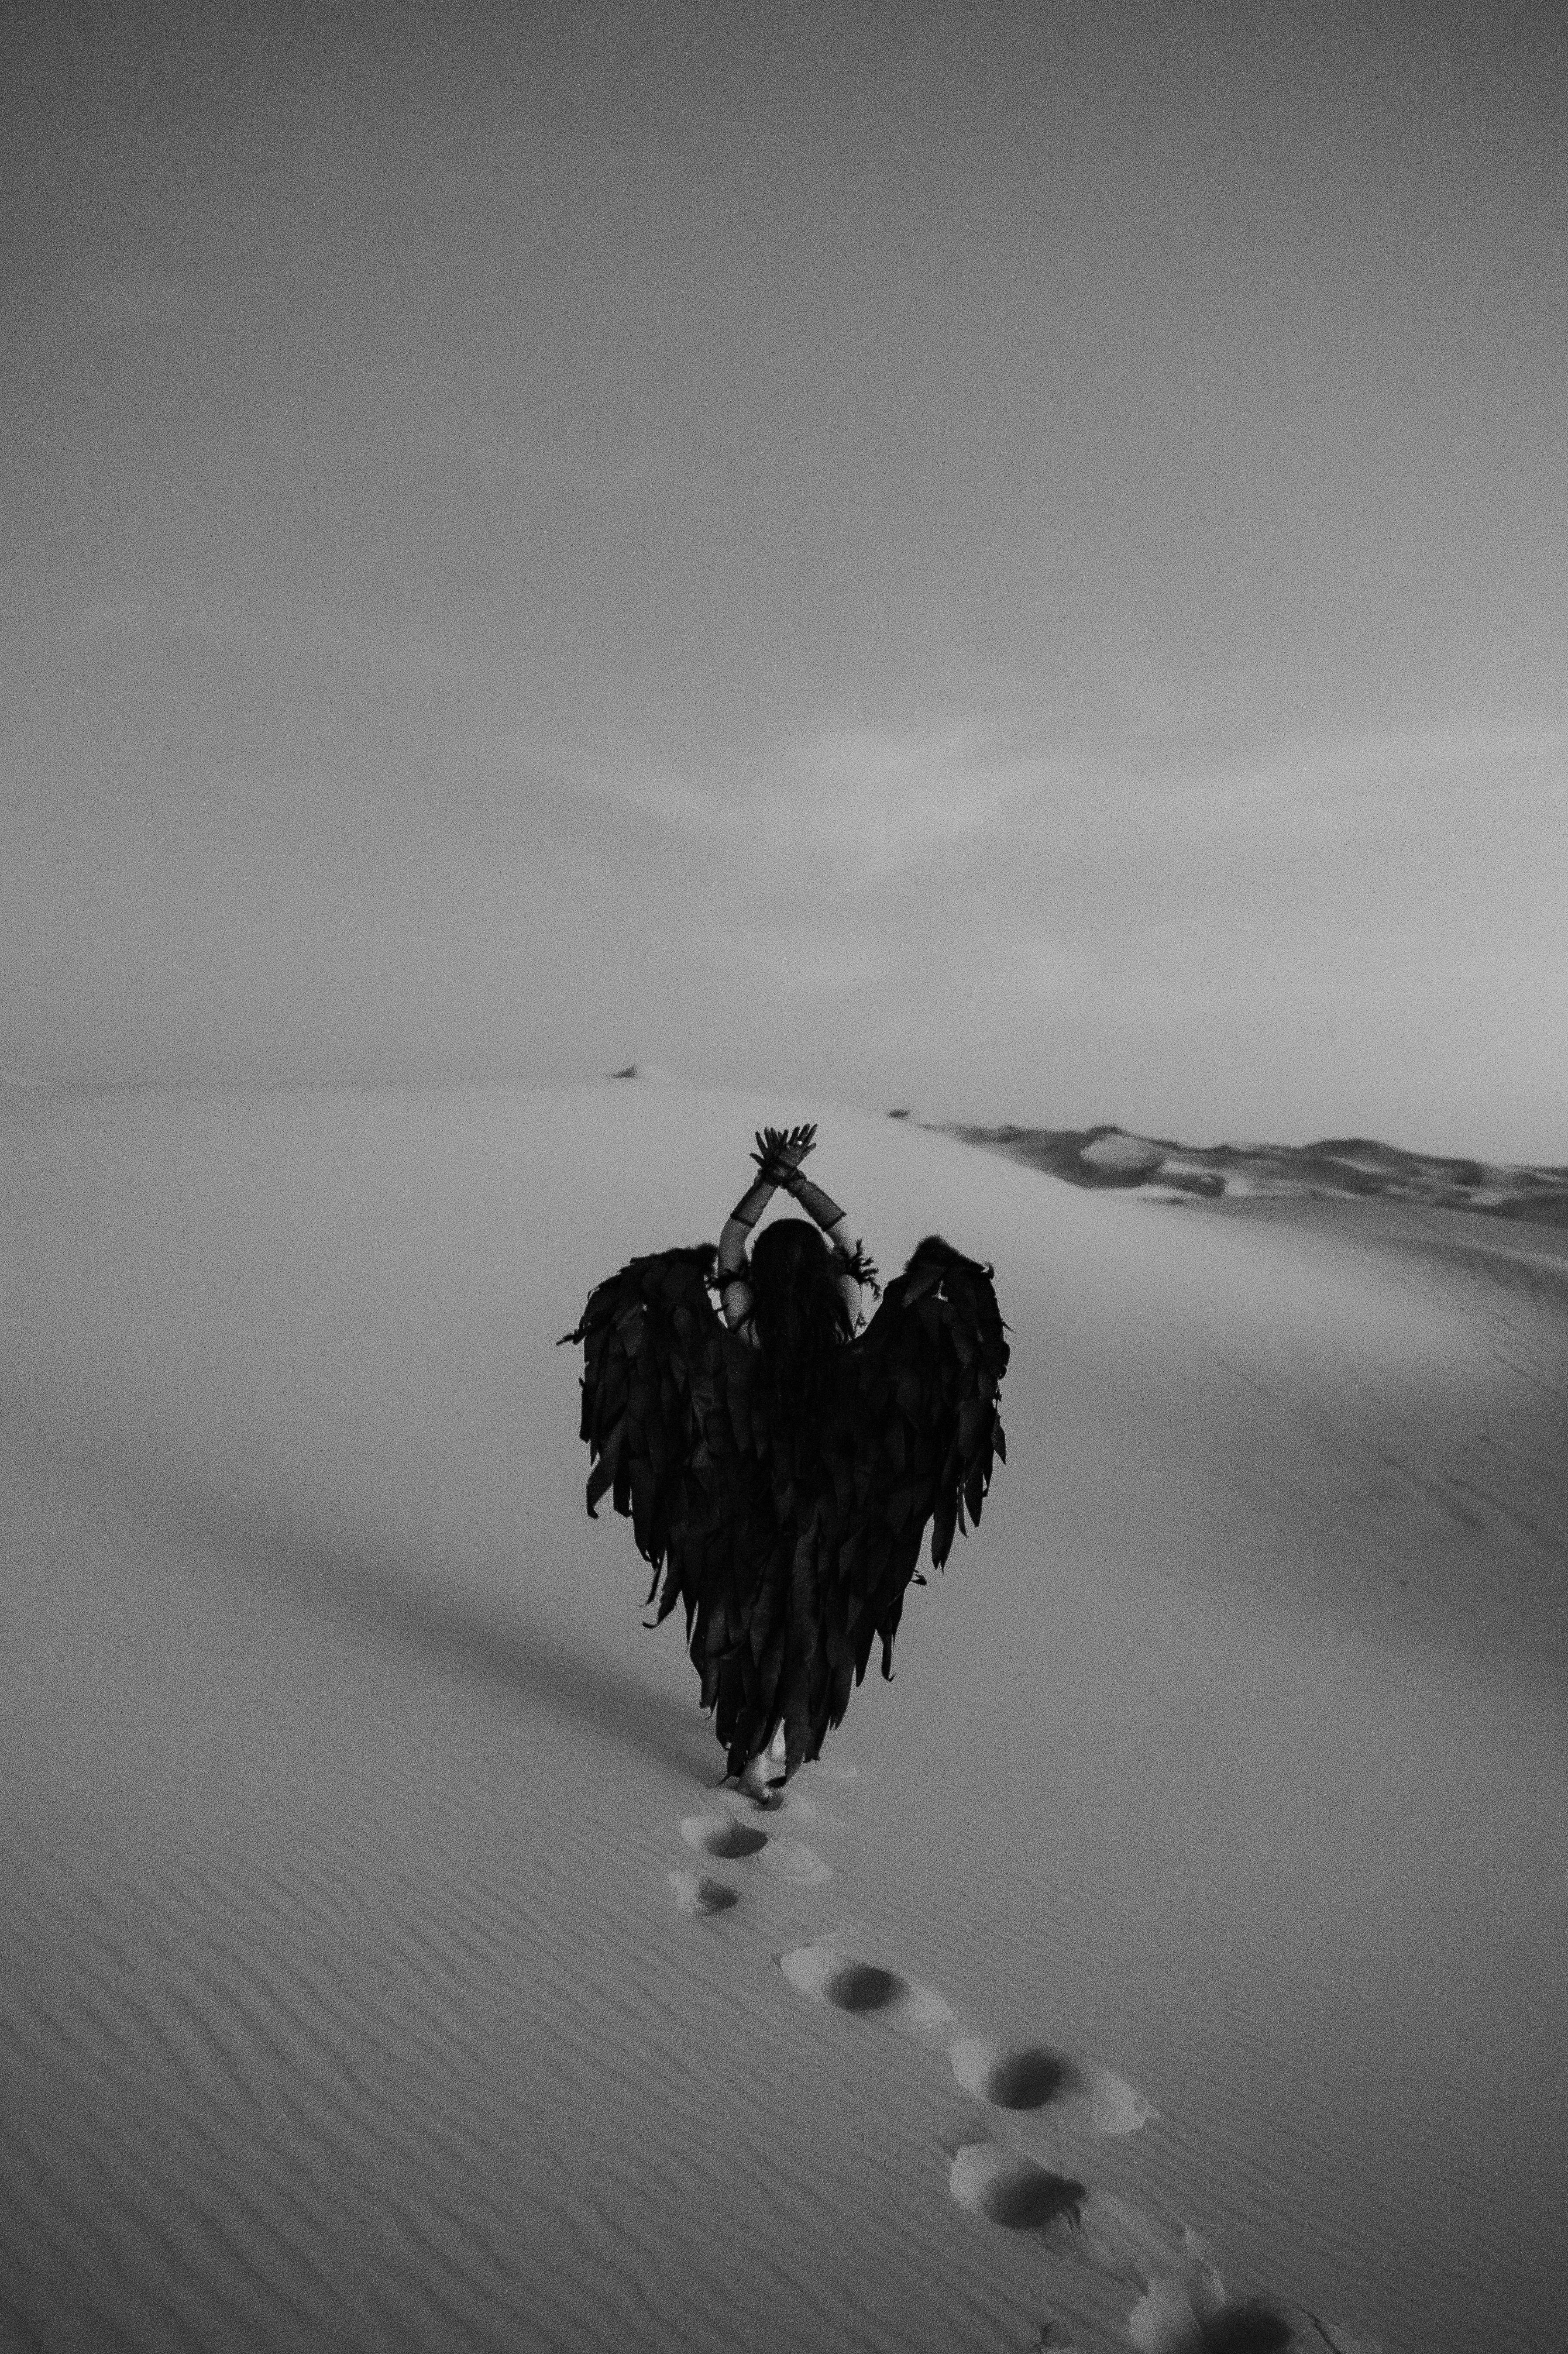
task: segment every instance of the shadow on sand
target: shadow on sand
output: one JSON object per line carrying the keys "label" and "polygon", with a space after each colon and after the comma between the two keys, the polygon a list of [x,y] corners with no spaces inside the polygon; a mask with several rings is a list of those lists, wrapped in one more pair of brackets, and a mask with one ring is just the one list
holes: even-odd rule
{"label": "shadow on sand", "polygon": [[[718,1754],[700,1711],[531,1612],[524,1590],[515,1600],[488,1597],[437,1562],[397,1557],[396,1551],[313,1514],[225,1489],[174,1463],[128,1458],[115,1447],[60,1446],[57,1433],[24,1432],[11,1417],[10,1436],[36,1458],[41,1451],[92,1487],[116,1490],[142,1521],[166,1537],[185,1575],[195,1577],[229,1564],[256,1588],[264,1588],[331,1621],[403,1647],[521,1700],[567,1717],[623,1749],[706,1782],[717,1779]],[[636,1610],[636,1594],[623,1596],[628,1617]]]}
{"label": "shadow on sand", "polygon": [[530,1616],[522,1596],[515,1606],[464,1589],[449,1573],[408,1563],[302,1517],[189,1488],[164,1495],[164,1508],[176,1512],[182,1532],[306,1605],[418,1651],[528,1702],[570,1717],[598,1735],[686,1775],[710,1779],[718,1755],[701,1714],[566,1633]]}

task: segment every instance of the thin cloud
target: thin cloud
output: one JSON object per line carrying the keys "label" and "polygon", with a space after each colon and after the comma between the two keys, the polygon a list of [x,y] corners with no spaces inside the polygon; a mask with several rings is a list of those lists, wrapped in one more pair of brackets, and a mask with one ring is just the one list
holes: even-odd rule
{"label": "thin cloud", "polygon": [[889,977],[894,962],[887,949],[874,938],[850,938],[807,926],[762,929],[712,927],[703,935],[703,946],[726,970],[742,975],[788,997],[823,998],[855,993],[876,987]]}
{"label": "thin cloud", "polygon": [[[764,862],[782,885],[861,887],[916,879],[974,849],[1030,851],[1213,843],[1222,854],[1253,854],[1267,843],[1332,843],[1431,822],[1483,790],[1493,811],[1561,808],[1568,726],[1455,725],[1376,731],[1316,741],[1297,737],[1213,763],[1197,748],[1168,744],[1154,757],[1143,742],[1119,742],[1114,721],[1098,741],[1081,722],[1071,731],[1000,719],[961,718],[925,730],[882,726],[818,731],[776,751],[745,784],[719,786],[630,756],[545,755],[550,771],[586,795],[706,843],[711,854]],[[513,758],[536,764],[538,750],[514,747]]]}
{"label": "thin cloud", "polygon": [[966,721],[927,731],[902,731],[887,726],[821,731],[765,755],[744,783],[721,787],[626,753],[585,757],[581,752],[514,739],[505,748],[511,764],[546,772],[595,802],[632,811],[685,837],[700,837],[713,854],[745,854],[753,864],[762,861],[779,882],[846,887],[865,886],[919,871],[977,839],[1003,832],[1010,815],[1039,789],[1036,770],[1002,754],[995,740]]}
{"label": "thin cloud", "polygon": [[1209,766],[1198,753],[1168,753],[1154,769],[1134,755],[1119,760],[1114,750],[1083,751],[1054,766],[1030,806],[1028,831],[1039,843],[1061,847],[1106,843],[1123,854],[1134,841],[1150,849],[1193,841],[1232,854],[1255,852],[1261,844],[1349,842],[1382,832],[1443,823],[1482,793],[1491,815],[1562,811],[1568,727],[1506,726],[1380,731],[1314,741],[1295,737],[1244,760]]}
{"label": "thin cloud", "polygon": [[853,881],[877,881],[924,866],[978,837],[998,834],[1012,813],[1039,789],[1033,767],[1005,757],[993,733],[965,719],[924,733],[878,726],[824,732],[796,746],[782,786],[771,795],[763,816],[764,832],[779,856],[798,860],[824,860]]}
{"label": "thin cloud", "polygon": [[628,751],[590,751],[564,743],[513,737],[501,748],[505,766],[535,778],[544,778],[591,804],[633,813],[683,836],[701,836],[717,843],[739,841],[746,832],[746,823],[732,797],[698,785],[679,771],[656,766]]}
{"label": "thin cloud", "polygon": [[1233,819],[1249,807],[1267,811],[1303,801],[1356,811],[1389,809],[1430,798],[1434,791],[1468,791],[1479,778],[1528,800],[1554,780],[1536,774],[1540,763],[1560,758],[1568,749],[1568,727],[1516,726],[1457,726],[1371,732],[1327,741],[1291,739],[1261,763],[1229,777],[1209,780],[1204,790]]}

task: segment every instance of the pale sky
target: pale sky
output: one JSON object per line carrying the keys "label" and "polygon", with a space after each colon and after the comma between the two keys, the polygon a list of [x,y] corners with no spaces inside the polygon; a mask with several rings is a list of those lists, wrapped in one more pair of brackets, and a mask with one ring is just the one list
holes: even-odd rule
{"label": "pale sky", "polygon": [[1568,1161],[1568,22],[1556,5],[822,5],[75,9],[39,0],[5,16],[0,572],[0,1070],[52,1079],[577,1079],[641,1057],[690,1078],[1051,1126],[1106,1119],[1194,1141],[1362,1132],[1435,1150]]}

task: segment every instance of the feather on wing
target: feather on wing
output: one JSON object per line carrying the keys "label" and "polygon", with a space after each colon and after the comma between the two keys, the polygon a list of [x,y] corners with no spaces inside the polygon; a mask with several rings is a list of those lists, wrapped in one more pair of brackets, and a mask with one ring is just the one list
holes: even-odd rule
{"label": "feather on wing", "polygon": [[729,1335],[709,1298],[714,1246],[701,1246],[636,1258],[591,1292],[579,1325],[562,1341],[585,1346],[580,1435],[589,1448],[588,1511],[609,1492],[617,1513],[631,1518],[636,1546],[653,1571],[646,1602],[657,1602],[657,1623],[683,1606],[689,1653],[701,1676],[703,1704],[716,1709],[718,1736],[744,1765],[758,1725],[771,1722],[789,1618],[793,1497],[755,1384],[756,1352]]}
{"label": "feather on wing", "polygon": [[907,1585],[921,1579],[919,1557],[926,1527],[931,1528],[930,1560],[939,1569],[947,1560],[955,1532],[979,1522],[996,1457],[1006,1458],[998,1400],[1010,1353],[990,1270],[933,1235],[919,1244],[903,1275],[894,1279],[865,1332],[845,1351],[843,1399],[836,1428],[832,1546],[835,1560],[824,1582],[835,1659],[832,1722],[837,1723],[849,1696],[848,1667],[857,1682],[864,1673],[874,1638],[881,1638],[883,1675],[890,1677],[893,1649]]}
{"label": "feather on wing", "polygon": [[707,1293],[715,1254],[710,1245],[636,1258],[592,1291],[578,1324],[562,1343],[581,1342],[585,1349],[580,1430],[591,1456],[586,1499],[590,1518],[608,1491],[617,1512],[631,1518],[637,1548],[654,1571],[649,1602],[665,1579],[660,1618],[681,1598],[693,1546],[731,1506],[740,1455],[739,1433],[728,1412],[726,1337]]}

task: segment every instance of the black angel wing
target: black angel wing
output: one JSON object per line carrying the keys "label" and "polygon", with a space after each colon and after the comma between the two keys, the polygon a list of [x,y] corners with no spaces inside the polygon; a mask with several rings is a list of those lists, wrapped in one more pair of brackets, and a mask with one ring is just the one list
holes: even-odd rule
{"label": "black angel wing", "polygon": [[921,1244],[863,1335],[840,1352],[830,1397],[807,1412],[781,1398],[758,1352],[727,1333],[708,1296],[715,1253],[705,1246],[636,1259],[593,1291],[570,1341],[585,1344],[580,1434],[589,1447],[588,1512],[608,1491],[652,1569],[660,1621],[683,1605],[688,1649],[736,1772],[783,1717],[792,1765],[818,1754],[881,1637],[884,1675],[928,1522],[933,1563],[945,1563],[956,1528],[979,1521],[995,1456],[1005,1452],[996,1404],[1009,1353],[989,1270],[933,1235]]}
{"label": "black angel wing", "polygon": [[591,1292],[580,1323],[564,1341],[585,1344],[580,1434],[591,1454],[587,1499],[589,1516],[608,1491],[618,1512],[631,1519],[637,1548],[653,1570],[647,1602],[658,1596],[658,1622],[683,1605],[689,1652],[701,1675],[704,1705],[716,1708],[719,1737],[746,1762],[759,1722],[767,1728],[783,1661],[793,1543],[790,1517],[778,1503],[786,1471],[755,1379],[756,1352],[729,1335],[709,1298],[714,1246],[703,1246],[637,1258]]}
{"label": "black angel wing", "polygon": [[918,1562],[927,1522],[931,1529],[930,1560],[941,1568],[957,1530],[980,1522],[996,1457],[1006,1458],[998,1401],[1010,1354],[990,1268],[963,1256],[937,1235],[923,1240],[861,1337],[845,1351],[840,1411],[830,1447],[832,1488],[823,1516],[821,1590],[830,1698],[827,1723],[839,1722],[852,1685],[863,1676],[874,1638],[881,1639],[883,1674],[891,1678],[893,1648],[908,1584],[922,1580]]}
{"label": "black angel wing", "polygon": [[590,1518],[607,1490],[617,1512],[631,1518],[638,1550],[654,1569],[650,1603],[666,1569],[674,1566],[659,1614],[662,1619],[679,1596],[680,1574],[694,1540],[731,1503],[739,1435],[729,1423],[726,1357],[730,1346],[707,1289],[715,1255],[710,1245],[636,1258],[590,1293],[580,1322],[561,1343],[581,1342],[585,1349],[580,1432],[591,1457],[586,1500]]}

